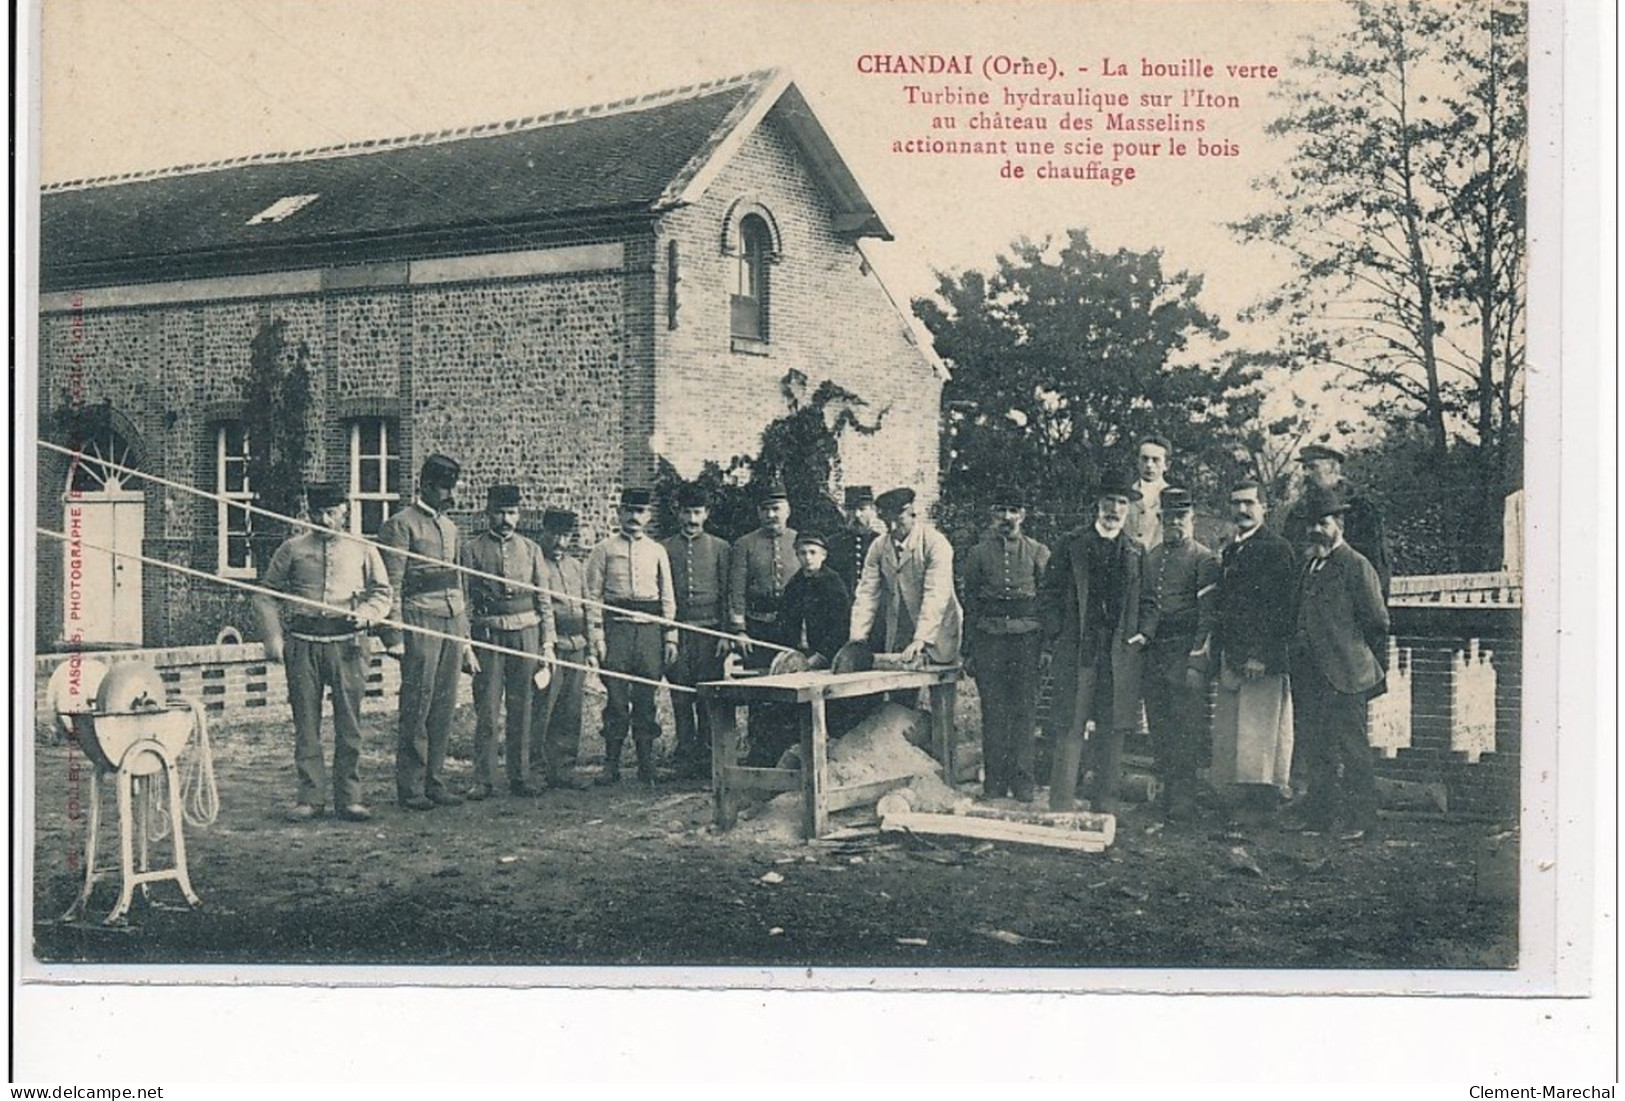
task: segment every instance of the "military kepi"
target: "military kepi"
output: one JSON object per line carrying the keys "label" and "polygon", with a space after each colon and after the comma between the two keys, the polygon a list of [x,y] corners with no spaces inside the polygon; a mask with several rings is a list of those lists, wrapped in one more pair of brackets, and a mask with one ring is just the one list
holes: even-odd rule
{"label": "military kepi", "polygon": [[311,513],[332,508],[344,503],[347,499],[345,493],[335,484],[323,482],[307,483],[305,490],[306,504]]}
{"label": "military kepi", "polygon": [[1311,444],[1301,449],[1298,457],[1300,462],[1307,462],[1320,459],[1331,459],[1341,462],[1345,460],[1345,454],[1331,447],[1318,444]]}
{"label": "military kepi", "polygon": [[759,504],[764,504],[781,500],[788,500],[788,494],[782,476],[775,474],[757,489],[756,498]]}
{"label": "military kepi", "polygon": [[847,509],[852,509],[875,503],[875,499],[872,487],[865,485],[860,486],[846,486],[844,492],[844,504]]}
{"label": "military kepi", "polygon": [[677,504],[680,509],[710,507],[710,496],[704,487],[698,484],[690,483],[684,483],[677,493]]}
{"label": "military kepi", "polygon": [[1182,487],[1168,486],[1162,490],[1160,501],[1161,510],[1165,513],[1176,512],[1186,512],[1194,510],[1194,504],[1190,492]]}
{"label": "military kepi", "polygon": [[1026,496],[1020,487],[1010,484],[1005,484],[998,487],[991,503],[993,508],[1012,508],[1023,509],[1027,507]]}
{"label": "military kepi", "polygon": [[500,509],[519,508],[521,499],[521,491],[519,486],[508,484],[498,484],[490,487],[487,496],[487,508],[492,509]]}
{"label": "military kepi", "polygon": [[624,488],[620,495],[620,508],[635,509],[647,508],[652,505],[652,492],[646,488]]}
{"label": "military kepi", "polygon": [[454,486],[461,475],[461,465],[454,460],[442,454],[430,454],[425,460],[421,469],[420,477],[422,481],[443,486]]}
{"label": "military kepi", "polygon": [[555,534],[568,534],[576,530],[578,519],[576,512],[566,510],[549,508],[544,510],[542,518],[542,526],[545,531]]}
{"label": "military kepi", "polygon": [[915,502],[916,496],[914,489],[904,487],[899,487],[887,491],[879,495],[876,500],[877,510],[883,514],[897,515],[904,509]]}

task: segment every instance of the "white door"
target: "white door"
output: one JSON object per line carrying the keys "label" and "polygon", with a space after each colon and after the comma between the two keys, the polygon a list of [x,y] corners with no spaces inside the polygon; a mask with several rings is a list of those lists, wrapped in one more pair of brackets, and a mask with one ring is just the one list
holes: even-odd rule
{"label": "white door", "polygon": [[138,492],[114,491],[73,495],[64,504],[64,529],[70,538],[64,545],[64,637],[69,643],[131,645],[142,644],[142,566],[138,560],[113,551],[140,554],[144,527],[144,495]]}

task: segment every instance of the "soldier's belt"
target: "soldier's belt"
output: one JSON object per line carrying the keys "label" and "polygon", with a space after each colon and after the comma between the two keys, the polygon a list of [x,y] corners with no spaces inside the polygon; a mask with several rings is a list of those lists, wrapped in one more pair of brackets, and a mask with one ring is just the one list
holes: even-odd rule
{"label": "soldier's belt", "polygon": [[540,615],[529,609],[530,614],[515,623],[508,618],[522,613],[503,613],[488,615],[477,615],[471,618],[471,627],[487,631],[500,631],[516,633],[538,626],[541,622]]}
{"label": "soldier's belt", "polygon": [[607,617],[617,622],[637,624],[645,624],[649,621],[629,615],[617,615],[616,612],[639,613],[648,615],[661,616],[662,606],[660,600],[612,600],[606,602],[609,606],[607,610]]}
{"label": "soldier's belt", "polygon": [[1038,630],[1040,625],[1036,616],[994,616],[984,615],[976,618],[972,624],[976,629],[993,633],[1025,633]]}
{"label": "soldier's belt", "polygon": [[536,609],[534,596],[527,595],[508,599],[480,601],[476,603],[476,615],[483,616],[513,615],[529,611],[533,613]]}
{"label": "soldier's belt", "polygon": [[403,596],[409,597],[459,588],[459,572],[449,568],[408,571],[403,578],[402,587]]}
{"label": "soldier's belt", "polygon": [[291,634],[305,641],[314,641],[318,642],[337,641],[352,638],[360,632],[355,623],[346,618],[297,616],[291,618],[287,628]]}
{"label": "soldier's belt", "polygon": [[1037,616],[1037,602],[1035,597],[1010,597],[1008,598],[986,598],[978,602],[977,607],[985,618],[1033,618]]}

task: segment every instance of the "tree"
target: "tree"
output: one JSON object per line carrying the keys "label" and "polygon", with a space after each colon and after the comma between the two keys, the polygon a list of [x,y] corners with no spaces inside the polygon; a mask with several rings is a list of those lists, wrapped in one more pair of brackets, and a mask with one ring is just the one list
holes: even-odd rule
{"label": "tree", "polygon": [[[242,385],[244,404],[243,424],[248,446],[247,466],[248,480],[259,507],[288,517],[300,513],[304,474],[310,455],[307,421],[311,396],[309,368],[310,350],[303,340],[291,345],[286,338],[287,320],[274,316],[261,322],[250,345],[249,372]],[[262,570],[290,526],[256,515],[251,521],[253,560]]]}
{"label": "tree", "polygon": [[975,269],[957,276],[939,275],[937,298],[919,298],[912,304],[953,373],[944,393],[946,419],[942,519],[945,527],[980,523],[981,511],[1004,480],[1023,486],[1035,500],[1057,503],[1062,524],[1084,515],[1091,484],[1105,470],[1129,472],[1135,439],[1144,434],[1163,433],[1175,443],[1176,474],[1210,495],[1218,483],[1238,471],[1244,451],[1241,429],[1258,411],[1257,365],[1245,356],[1211,354],[1227,334],[1197,302],[1203,279],[1189,272],[1164,273],[1161,250],[1104,252],[1094,249],[1085,230],[1073,229],[1057,252],[1050,242],[1017,241],[989,275]]}
{"label": "tree", "polygon": [[[764,427],[760,452],[755,456],[732,456],[725,469],[719,461],[707,460],[693,483],[705,487],[712,499],[710,530],[731,541],[758,527],[756,493],[776,476],[782,478],[791,507],[792,525],[799,529],[832,533],[843,521],[843,513],[833,493],[840,480],[840,439],[847,430],[870,436],[879,431],[889,408],[881,408],[869,424],[862,415],[869,405],[863,398],[828,379],[809,391],[809,376],[793,368],[779,382],[787,411]],[[662,531],[677,530],[676,492],[685,482],[671,463],[661,457],[654,486],[660,502]]]}
{"label": "tree", "polygon": [[1282,358],[1300,369],[1330,363],[1376,395],[1379,420],[1401,412],[1420,422],[1437,462],[1458,442],[1476,449],[1499,482],[1516,466],[1520,436],[1523,351],[1526,103],[1526,22],[1517,0],[1458,0],[1450,5],[1416,0],[1349,0],[1352,27],[1308,44],[1294,69],[1302,75],[1277,89],[1286,107],[1268,130],[1294,143],[1284,169],[1253,183],[1268,199],[1268,208],[1233,227],[1245,241],[1271,243],[1290,251],[1296,272],[1290,282],[1250,311],[1247,319],[1273,318],[1283,324]]}

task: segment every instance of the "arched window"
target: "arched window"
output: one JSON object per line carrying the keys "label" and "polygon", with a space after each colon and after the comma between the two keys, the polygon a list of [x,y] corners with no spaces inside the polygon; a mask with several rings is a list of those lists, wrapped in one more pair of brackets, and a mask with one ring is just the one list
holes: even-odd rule
{"label": "arched window", "polygon": [[731,335],[737,340],[765,343],[768,339],[770,291],[769,265],[773,247],[772,233],[764,219],[756,214],[747,214],[739,222],[736,280],[731,306]]}

